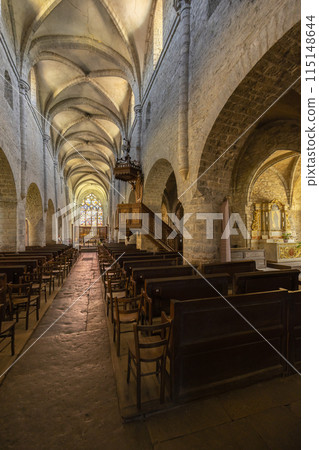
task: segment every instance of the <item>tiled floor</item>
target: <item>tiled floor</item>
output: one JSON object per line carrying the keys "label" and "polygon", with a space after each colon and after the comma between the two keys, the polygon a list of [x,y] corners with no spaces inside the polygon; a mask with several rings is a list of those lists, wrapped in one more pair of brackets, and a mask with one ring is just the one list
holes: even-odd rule
{"label": "tiled floor", "polygon": [[[125,375],[125,340],[123,340],[120,360],[114,353],[115,346],[109,339],[101,285],[99,280],[88,290],[89,286],[99,278],[97,258],[95,253],[85,253],[74,268],[53,303],[29,341],[28,345],[34,342],[57,318],[64,314],[9,372],[0,389],[0,448],[7,449],[120,449],[197,449],[300,449],[300,380],[298,376],[272,380],[213,397],[171,408],[159,413],[147,414],[132,422],[123,424],[121,415],[127,405],[134,409],[134,378],[128,388],[120,381]],[[157,390],[150,381],[149,387],[150,395]]]}

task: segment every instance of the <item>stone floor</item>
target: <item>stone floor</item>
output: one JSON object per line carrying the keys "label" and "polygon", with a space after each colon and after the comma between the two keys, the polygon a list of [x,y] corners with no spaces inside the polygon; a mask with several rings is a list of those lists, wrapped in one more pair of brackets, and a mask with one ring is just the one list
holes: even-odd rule
{"label": "stone floor", "polygon": [[[144,415],[138,420],[124,424],[120,412],[111,353],[115,349],[109,339],[104,307],[101,282],[97,281],[88,291],[89,286],[99,278],[96,253],[84,253],[80,258],[49,309],[25,347],[35,344],[11,369],[0,388],[0,449],[108,449],[113,450],[174,449],[300,449],[300,380],[298,376],[272,380],[217,396],[175,407],[162,413]],[[36,341],[39,336],[48,329],[45,335]]]}

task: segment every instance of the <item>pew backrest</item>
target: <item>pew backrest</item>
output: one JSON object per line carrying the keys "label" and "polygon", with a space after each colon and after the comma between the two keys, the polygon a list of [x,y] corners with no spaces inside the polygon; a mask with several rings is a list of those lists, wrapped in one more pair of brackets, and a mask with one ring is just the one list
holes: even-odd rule
{"label": "pew backrest", "polygon": [[181,265],[169,266],[166,265],[161,267],[149,267],[133,268],[132,271],[131,280],[134,286],[135,295],[140,294],[142,288],[145,283],[145,279],[166,278],[175,277],[188,276],[195,275],[194,269],[189,265],[185,266]]}
{"label": "pew backrest", "polygon": [[201,298],[210,297],[221,294],[226,296],[228,292],[229,274],[217,274],[215,275],[208,275],[205,279],[199,276],[190,276],[154,279],[146,279],[144,287],[145,301],[149,303],[148,310],[148,321],[152,322],[153,317],[160,316],[161,311],[169,312],[170,304],[170,299],[186,300],[194,298]]}
{"label": "pew backrest", "polygon": [[279,289],[281,288],[293,291],[298,290],[299,286],[299,280],[298,280],[300,272],[298,269],[290,269],[292,270],[287,270],[265,271],[267,272],[259,271],[255,272],[234,274],[233,279],[233,294],[237,294],[253,292],[259,292]]}
{"label": "pew backrest", "polygon": [[5,273],[7,276],[7,283],[11,282],[15,284],[18,284],[20,280],[20,276],[21,278],[27,271],[27,265],[9,266],[10,265],[4,266],[0,264],[0,273]]}
{"label": "pew backrest", "polygon": [[255,260],[241,260],[239,261],[225,262],[223,263],[219,262],[206,264],[202,265],[201,269],[201,273],[207,275],[205,274],[222,273],[229,273],[232,277],[236,273],[249,272],[253,272],[257,271],[256,264]]}
{"label": "pew backrest", "polygon": [[124,262],[123,266],[123,270],[125,271],[127,277],[131,277],[132,269],[134,268],[145,267],[146,265],[149,267],[173,266],[177,265],[181,262],[179,258],[172,258],[170,259],[150,259],[146,261],[144,260],[138,260],[128,261]]}
{"label": "pew backrest", "polygon": [[283,289],[271,292],[266,292],[233,296],[227,296],[229,303],[219,297],[184,301],[172,300],[170,310],[172,322],[172,336],[170,348],[172,387],[173,400],[189,399],[237,386],[262,379],[266,379],[286,372],[286,363],[256,331],[236,312],[238,311],[251,322],[260,333],[275,346],[282,355],[286,356],[287,342],[287,301],[288,292]]}

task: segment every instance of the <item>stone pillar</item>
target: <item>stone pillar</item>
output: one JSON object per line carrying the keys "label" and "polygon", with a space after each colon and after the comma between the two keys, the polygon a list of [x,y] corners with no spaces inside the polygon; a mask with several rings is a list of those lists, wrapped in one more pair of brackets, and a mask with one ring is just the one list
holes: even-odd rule
{"label": "stone pillar", "polygon": [[43,194],[44,198],[44,212],[46,212],[48,208],[48,202],[47,183],[47,165],[46,158],[47,146],[50,141],[50,136],[46,135],[48,134],[43,134],[43,168],[44,186],[44,190]]}
{"label": "stone pillar", "polygon": [[187,177],[189,169],[188,152],[188,115],[189,107],[188,102],[189,98],[189,64],[190,42],[190,16],[191,0],[174,0],[174,7],[180,17],[180,24],[181,46],[180,50],[181,56],[179,63],[179,105],[178,128],[178,161],[179,171],[185,181]]}
{"label": "stone pillar", "polygon": [[27,101],[26,97],[30,88],[29,84],[20,78],[19,83],[19,89],[20,97],[19,95],[20,113],[20,137],[21,159],[21,199],[24,199],[26,196],[26,175],[27,161],[26,150],[27,152],[26,145],[26,111]]}
{"label": "stone pillar", "polygon": [[55,211],[59,210],[58,209],[58,195],[57,178],[57,173],[58,161],[56,160],[54,160],[54,178],[55,196]]}
{"label": "stone pillar", "polygon": [[135,106],[134,109],[136,116],[137,135],[136,148],[136,158],[138,162],[141,162],[141,143],[142,123],[142,106],[139,104]]}
{"label": "stone pillar", "polygon": [[[226,239],[221,239],[220,250],[221,258],[221,262],[230,262],[231,260],[231,253],[230,236]],[[223,231],[229,226],[228,224],[230,216],[229,211],[229,200],[227,197],[222,204],[221,209],[221,211],[223,215]]]}
{"label": "stone pillar", "polygon": [[24,251],[25,249],[25,243],[26,225],[25,220],[26,222],[26,200],[25,198],[17,201],[17,212],[16,210],[17,217],[17,243],[16,250],[19,251]]}
{"label": "stone pillar", "polygon": [[66,180],[64,180],[65,190],[66,206],[69,205],[70,201],[69,188]]}

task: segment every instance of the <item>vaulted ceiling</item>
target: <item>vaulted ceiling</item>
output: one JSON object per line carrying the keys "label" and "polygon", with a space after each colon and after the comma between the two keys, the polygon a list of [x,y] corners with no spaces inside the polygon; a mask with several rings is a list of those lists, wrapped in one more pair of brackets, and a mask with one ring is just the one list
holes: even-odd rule
{"label": "vaulted ceiling", "polygon": [[140,90],[149,28],[156,0],[7,0],[7,6],[10,17],[16,52],[21,62],[21,72],[26,74],[32,66],[35,75],[37,95],[37,106],[43,116],[49,121],[52,146],[66,177],[69,181],[76,196],[83,196],[86,191],[91,190],[108,192],[111,175],[111,168],[120,149],[121,137],[127,134],[132,118],[133,105],[140,102]]}

